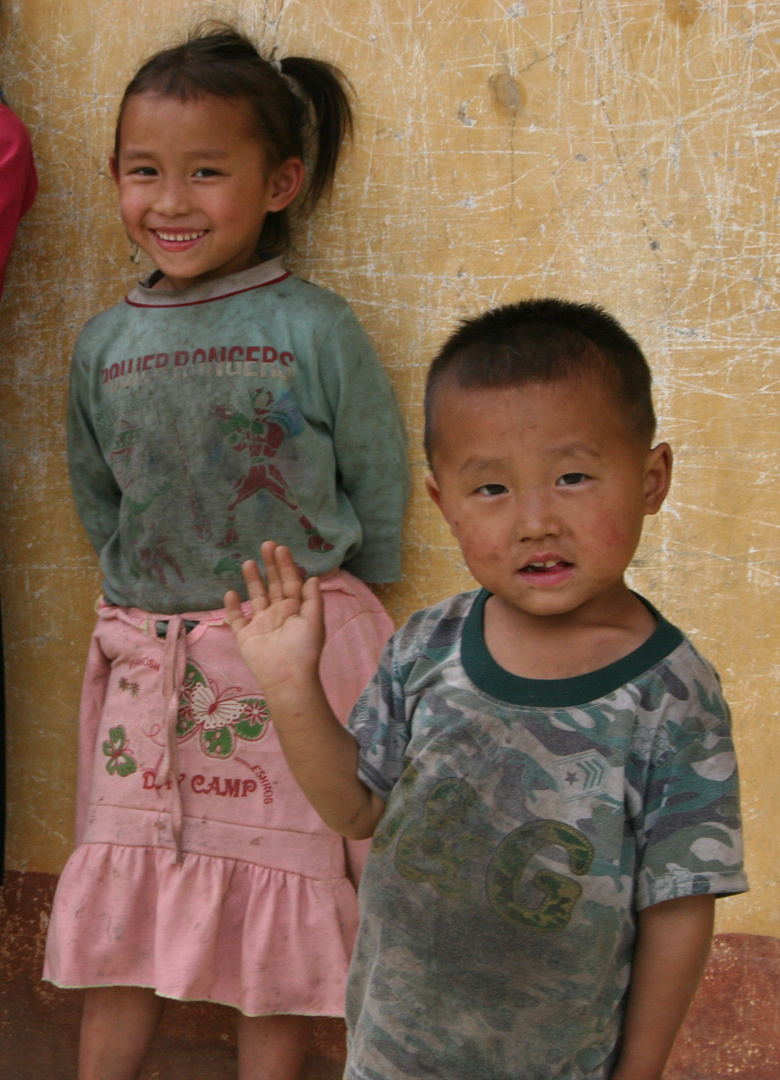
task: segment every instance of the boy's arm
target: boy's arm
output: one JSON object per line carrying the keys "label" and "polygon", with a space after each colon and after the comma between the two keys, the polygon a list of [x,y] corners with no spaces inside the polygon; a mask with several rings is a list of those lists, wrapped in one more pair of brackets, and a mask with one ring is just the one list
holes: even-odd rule
{"label": "boy's arm", "polygon": [[714,896],[700,895],[673,899],[650,906],[638,913],[637,935],[619,1058],[609,1080],[660,1080],[675,1038],[684,1018],[705,968],[712,935],[714,912]]}
{"label": "boy's arm", "polygon": [[322,601],[317,578],[302,582],[289,550],[269,540],[261,548],[268,583],[265,587],[254,560],[244,564],[243,571],[253,611],[251,621],[243,615],[238,595],[233,591],[224,597],[228,618],[245,662],[262,689],[273,722],[292,773],[312,805],[331,828],[352,840],[371,836],[384,810],[385,802],[358,777],[358,745],[353,735],[342,726],[329,706],[317,672],[324,639]]}

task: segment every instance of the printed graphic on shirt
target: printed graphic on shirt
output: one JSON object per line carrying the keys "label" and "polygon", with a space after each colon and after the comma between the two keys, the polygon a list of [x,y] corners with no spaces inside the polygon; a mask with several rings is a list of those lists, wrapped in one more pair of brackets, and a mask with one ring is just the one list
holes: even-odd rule
{"label": "printed graphic on shirt", "polygon": [[269,716],[265,700],[259,696],[246,697],[237,695],[235,686],[222,690],[194,662],[187,662],[176,727],[177,738],[185,742],[198,734],[201,751],[209,757],[224,759],[232,756],[240,740],[257,741],[266,734]]}
{"label": "printed graphic on shirt", "polygon": [[153,543],[143,545],[138,542],[144,535],[144,529],[140,519],[153,503],[169,490],[173,484],[169,481],[156,488],[144,501],[137,501],[125,493],[122,504],[127,508],[126,521],[126,535],[129,543],[131,572],[137,577],[153,578],[164,585],[168,583],[168,575],[173,571],[183,583],[185,579],[179,564],[166,546],[176,538],[167,534],[155,537]]}
{"label": "printed graphic on shirt", "polygon": [[447,778],[436,783],[428,794],[422,815],[403,832],[399,839],[396,854],[396,865],[400,874],[409,881],[427,882],[441,895],[456,899],[463,898],[470,892],[471,884],[460,871],[485,853],[488,843],[478,832],[469,830],[469,816],[481,801],[477,792],[466,782],[456,778]]}
{"label": "printed graphic on shirt", "polygon": [[174,419],[171,420],[171,427],[176,439],[178,454],[186,496],[192,515],[195,532],[200,541],[209,541],[212,536],[211,524],[203,508],[203,502],[193,475],[179,428]]}
{"label": "printed graphic on shirt", "polygon": [[136,681],[130,681],[123,676],[118,679],[117,687],[120,691],[129,693],[132,698],[137,697],[140,691],[140,684]]}
{"label": "printed graphic on shirt", "polygon": [[114,440],[113,447],[109,455],[109,463],[119,484],[123,489],[127,489],[133,482],[135,478],[134,460],[137,447],[142,435],[143,428],[122,418],[119,424],[119,429]]}
{"label": "printed graphic on shirt", "polygon": [[[572,874],[581,877],[588,872],[594,857],[594,846],[580,830],[558,820],[537,820],[512,830],[497,844],[485,837],[484,822],[488,819],[489,808],[477,791],[466,781],[454,777],[437,781],[428,792],[422,812],[399,836],[394,862],[399,874],[408,881],[428,884],[440,895],[452,900],[466,900],[478,878],[473,872],[487,857],[489,861],[484,888],[493,910],[516,927],[538,933],[556,932],[566,928],[583,890],[576,878],[557,872],[537,861],[538,852],[551,848],[562,849]],[[388,848],[388,832],[384,830],[373,848],[375,856]]]}
{"label": "printed graphic on shirt", "polygon": [[152,379],[169,376],[179,379],[193,377],[242,377],[256,379],[265,371],[272,370],[275,378],[286,381],[292,378],[291,368],[296,363],[292,351],[278,349],[269,345],[214,344],[189,350],[177,350],[128,357],[120,361],[106,362],[101,371],[101,382],[107,392],[113,393],[126,388],[142,385]]}
{"label": "printed graphic on shirt", "polygon": [[[301,508],[285,476],[275,462],[285,438],[299,434],[304,428],[303,418],[291,394],[285,390],[277,400],[270,390],[258,389],[252,392],[253,411],[251,416],[239,412],[230,405],[218,405],[215,410],[221,430],[231,448],[242,456],[244,471],[234,485],[231,501],[227,505],[227,520],[224,538],[217,545],[227,547],[237,543],[240,538],[235,523],[235,509],[242,502],[263,492],[280,501],[296,513]],[[305,515],[299,515],[298,520],[308,538],[308,549],[318,551],[332,550],[333,545],[325,541],[311,521]]]}
{"label": "printed graphic on shirt", "polygon": [[130,752],[124,727],[120,725],[109,729],[109,739],[103,742],[102,749],[104,754],[108,759],[106,763],[106,769],[109,774],[124,777],[137,771],[137,762]]}
{"label": "printed graphic on shirt", "polygon": [[570,801],[602,793],[605,789],[605,781],[610,766],[596,750],[590,750],[582,753],[559,759],[555,764],[555,769],[558,779],[558,789],[565,800]]}
{"label": "printed graphic on shirt", "polygon": [[[238,758],[234,758],[262,778],[259,783],[255,779],[244,776],[231,776],[192,774],[182,770],[177,778],[180,792],[200,797],[210,796],[222,799],[246,799],[262,788],[264,805],[273,803],[273,787],[264,770],[258,766],[252,766]],[[169,777],[163,781],[160,777],[162,760],[162,755],[154,766],[145,768],[142,775],[142,785],[144,790],[155,791],[159,799],[163,800],[172,787],[172,781]]]}
{"label": "printed graphic on shirt", "polygon": [[[548,847],[560,848],[566,853],[572,873],[581,877],[590,869],[595,853],[594,846],[581,831],[563,822],[552,820],[536,820],[528,823],[510,832],[499,845],[488,867],[487,892],[492,906],[504,919],[522,929],[542,933],[559,932],[569,925],[576,904],[583,892],[582,885],[573,878],[550,869],[534,866],[537,853]],[[530,904],[525,896],[530,884],[542,900]]]}

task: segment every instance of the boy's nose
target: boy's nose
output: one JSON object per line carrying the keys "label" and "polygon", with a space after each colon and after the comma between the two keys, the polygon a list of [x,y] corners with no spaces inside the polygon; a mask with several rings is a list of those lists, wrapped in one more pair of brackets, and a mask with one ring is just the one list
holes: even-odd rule
{"label": "boy's nose", "polygon": [[547,536],[553,536],[558,534],[560,530],[560,524],[551,501],[546,495],[539,491],[533,490],[524,494],[519,501],[517,520],[517,532],[520,540],[540,540]]}

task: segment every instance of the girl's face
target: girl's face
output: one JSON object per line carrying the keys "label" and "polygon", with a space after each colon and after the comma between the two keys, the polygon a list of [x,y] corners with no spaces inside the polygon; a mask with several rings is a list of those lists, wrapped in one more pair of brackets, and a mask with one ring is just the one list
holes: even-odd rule
{"label": "girl's face", "polygon": [[244,270],[262,261],[256,250],[266,214],[289,206],[301,188],[304,167],[298,158],[289,158],[276,168],[269,168],[264,149],[254,130],[250,107],[245,99],[221,98],[205,94],[190,101],[145,92],[128,99],[122,119],[119,154],[111,156],[110,167],[118,187],[121,216],[129,238],[148,254],[164,275],[157,287],[180,290],[202,282]]}

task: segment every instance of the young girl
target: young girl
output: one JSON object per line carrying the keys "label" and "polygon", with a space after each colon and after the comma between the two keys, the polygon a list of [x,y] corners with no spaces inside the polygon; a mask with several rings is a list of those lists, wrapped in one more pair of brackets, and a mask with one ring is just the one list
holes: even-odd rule
{"label": "young girl", "polygon": [[[220,27],[158,54],[140,68],[121,102],[111,166],[129,239],[151,257],[158,269],[122,302],[89,322],[74,354],[69,411],[69,461],[77,507],[104,571],[104,591],[86,670],[80,721],[77,846],[63,873],[53,909],[44,976],[61,987],[86,987],[79,1080],[130,1080],[137,1075],[167,998],[219,1001],[237,1007],[240,1080],[292,1080],[299,1071],[310,1016],[343,1014],[344,977],[358,921],[342,840],[311,810],[286,767],[260,689],[241,660],[221,606],[225,590],[241,582],[241,565],[268,536],[284,537],[303,573],[324,575],[329,640],[321,669],[334,710],[344,718],[370,675],[393,626],[364,581],[394,581],[399,575],[399,533],[408,484],[398,407],[373,349],[344,300],[288,273],[279,257],[289,243],[289,209],[295,200],[310,209],[329,186],[352,114],[337,71],[324,63],[297,57],[268,62],[234,30]],[[304,135],[314,144],[312,177],[302,195]]]}

